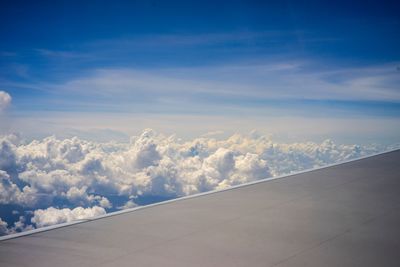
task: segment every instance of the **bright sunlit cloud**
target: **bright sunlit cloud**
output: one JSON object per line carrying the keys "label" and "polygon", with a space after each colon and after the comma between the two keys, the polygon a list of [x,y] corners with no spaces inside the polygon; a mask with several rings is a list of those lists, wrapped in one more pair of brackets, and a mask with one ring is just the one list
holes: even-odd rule
{"label": "bright sunlit cloud", "polygon": [[129,143],[84,141],[78,138],[58,139],[53,136],[29,142],[16,135],[4,136],[0,138],[0,206],[9,221],[0,221],[0,230],[3,234],[98,216],[106,213],[147,203],[219,189],[267,178],[344,161],[395,148],[397,146],[373,145],[344,145],[328,140],[319,143],[311,142],[281,143],[254,131],[245,135],[237,134],[221,140],[206,136],[184,141],[176,136],[167,136],[146,128],[139,136],[132,136]]}

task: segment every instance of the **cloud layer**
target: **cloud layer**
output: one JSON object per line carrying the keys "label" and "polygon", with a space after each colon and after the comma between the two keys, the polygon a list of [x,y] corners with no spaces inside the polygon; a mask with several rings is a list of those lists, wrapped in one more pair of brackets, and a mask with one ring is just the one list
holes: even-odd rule
{"label": "cloud layer", "polygon": [[388,149],[388,147],[378,146],[339,145],[329,140],[319,143],[310,142],[286,144],[275,143],[269,138],[253,132],[247,135],[234,135],[227,139],[219,140],[207,136],[187,141],[182,140],[176,137],[159,134],[147,128],[141,135],[132,137],[129,143],[119,143],[113,142],[103,143],[87,141],[76,138],[60,140],[53,136],[40,140],[25,142],[17,134],[0,137],[0,203],[3,219],[0,223],[0,231],[5,234],[34,227],[40,227],[100,215],[110,211],[211,190],[226,188],[235,185],[351,159]]}

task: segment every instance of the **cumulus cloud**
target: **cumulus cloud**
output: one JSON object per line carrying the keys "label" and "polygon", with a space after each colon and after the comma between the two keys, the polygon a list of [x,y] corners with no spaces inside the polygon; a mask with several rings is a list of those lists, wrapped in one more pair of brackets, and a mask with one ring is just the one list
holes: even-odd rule
{"label": "cumulus cloud", "polygon": [[4,170],[15,169],[16,165],[16,151],[15,153],[16,148],[15,144],[18,137],[15,135],[9,135],[4,137],[0,137],[0,170]]}
{"label": "cumulus cloud", "polygon": [[127,201],[123,206],[121,206],[117,208],[121,210],[126,209],[133,208],[139,206],[132,200]]}
{"label": "cumulus cloud", "polygon": [[8,227],[8,223],[4,221],[0,218],[0,236],[5,235],[21,232],[34,229],[34,228],[32,225],[28,224],[26,224],[26,219],[24,216],[20,216],[18,220],[19,221],[16,221],[12,227]]}
{"label": "cumulus cloud", "polygon": [[4,221],[0,218],[0,236],[9,234],[8,223]]}
{"label": "cumulus cloud", "polygon": [[0,91],[0,112],[6,109],[10,104],[12,100],[12,98],[8,93],[4,91]]}
{"label": "cumulus cloud", "polygon": [[102,207],[106,208],[110,208],[113,206],[112,205],[107,198],[102,196],[96,195],[92,195],[87,193],[87,186],[84,186],[80,188],[74,186],[70,188],[69,188],[67,192],[66,193],[62,192],[61,195],[66,197],[67,200],[76,205],[83,205],[98,204]]}
{"label": "cumulus cloud", "polygon": [[61,209],[57,209],[53,207],[50,207],[44,210],[43,209],[35,210],[34,215],[31,221],[36,224],[37,227],[41,227],[73,221],[77,220],[86,219],[102,215],[106,213],[102,207],[95,206],[91,208],[86,208],[78,207],[71,210],[67,208]]}
{"label": "cumulus cloud", "polygon": [[141,135],[132,137],[129,143],[101,143],[73,138],[60,140],[53,136],[38,140],[26,142],[16,135],[12,135],[0,137],[0,205],[16,205],[32,213],[25,219],[18,224],[7,221],[9,229],[23,229],[30,226],[29,219],[37,227],[59,223],[101,214],[119,209],[130,208],[142,203],[146,203],[218,189],[275,176],[356,158],[388,149],[390,147],[373,145],[365,146],[337,144],[330,140],[319,143],[308,142],[284,144],[274,142],[270,137],[254,133],[243,135],[237,134],[225,139],[218,139],[208,136],[185,141],[173,136],[167,136],[157,133],[150,129],[145,129]]}
{"label": "cumulus cloud", "polygon": [[0,170],[0,204],[17,204],[25,206],[31,206],[36,204],[37,198],[36,194],[37,190],[29,186],[24,186],[21,191],[16,184],[12,182],[9,175],[4,171]]}
{"label": "cumulus cloud", "polygon": [[24,216],[20,216],[18,220],[18,221],[15,222],[13,227],[10,230],[9,228],[10,233],[14,233],[21,232],[34,229],[33,225],[27,224],[26,218]]}

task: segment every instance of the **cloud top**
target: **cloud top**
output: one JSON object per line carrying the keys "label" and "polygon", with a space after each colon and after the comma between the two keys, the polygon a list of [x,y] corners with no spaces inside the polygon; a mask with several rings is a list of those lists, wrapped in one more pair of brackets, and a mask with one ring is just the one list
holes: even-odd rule
{"label": "cloud top", "polygon": [[98,216],[106,214],[104,208],[96,206],[90,208],[86,208],[78,207],[71,210],[67,208],[62,209],[58,209],[51,207],[44,210],[42,209],[36,210],[33,217],[31,221],[36,224],[37,227],[42,227],[57,224],[74,221],[74,220],[78,220],[85,219]]}
{"label": "cloud top", "polygon": [[[141,135],[132,137],[129,143],[110,143],[87,141],[78,138],[58,139],[53,136],[41,140],[25,141],[18,136],[12,135],[0,137],[0,207],[10,211],[1,227],[3,233],[50,225],[99,215],[112,211],[217,189],[221,189],[240,184],[356,158],[389,149],[385,146],[375,146],[341,145],[329,140],[319,143],[308,142],[287,144],[275,142],[268,137],[253,132],[247,135],[237,134],[225,139],[218,139],[211,137],[202,137],[184,141],[174,136],[166,136],[147,128]],[[16,207],[19,212],[12,212]]]}

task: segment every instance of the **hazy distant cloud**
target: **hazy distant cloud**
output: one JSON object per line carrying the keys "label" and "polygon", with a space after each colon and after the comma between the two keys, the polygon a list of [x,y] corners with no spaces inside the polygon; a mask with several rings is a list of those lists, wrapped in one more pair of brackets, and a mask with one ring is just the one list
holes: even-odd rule
{"label": "hazy distant cloud", "polygon": [[67,208],[62,209],[58,209],[51,207],[44,210],[40,209],[34,211],[34,215],[31,221],[36,224],[37,227],[42,227],[57,224],[74,221],[75,220],[87,219],[93,217],[104,215],[106,211],[101,207],[95,206],[91,208],[86,208],[78,207],[71,210]]}
{"label": "hazy distant cloud", "polygon": [[11,104],[12,98],[8,93],[4,91],[0,91],[0,112],[2,112],[4,110]]}
{"label": "hazy distant cloud", "polygon": [[225,132],[221,130],[217,130],[215,131],[211,131],[206,133],[201,136],[202,137],[209,137],[221,135]]}

